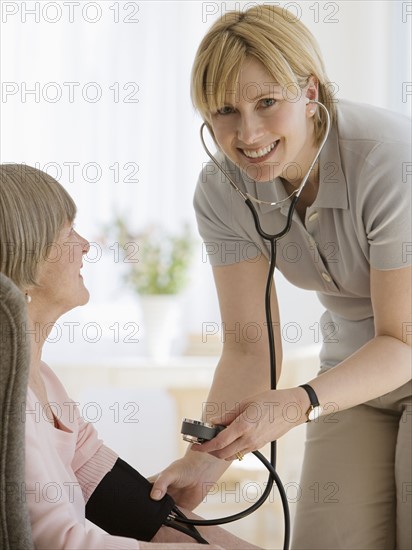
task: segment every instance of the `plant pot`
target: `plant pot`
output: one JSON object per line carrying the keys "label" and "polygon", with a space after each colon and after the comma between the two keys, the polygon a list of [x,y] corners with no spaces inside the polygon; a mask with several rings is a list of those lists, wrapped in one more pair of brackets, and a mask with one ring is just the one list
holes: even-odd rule
{"label": "plant pot", "polygon": [[159,362],[167,361],[171,355],[173,342],[177,335],[179,329],[180,307],[178,295],[158,295],[144,295],[140,296],[140,302],[142,310],[144,329],[144,340],[146,344],[146,352],[148,356]]}

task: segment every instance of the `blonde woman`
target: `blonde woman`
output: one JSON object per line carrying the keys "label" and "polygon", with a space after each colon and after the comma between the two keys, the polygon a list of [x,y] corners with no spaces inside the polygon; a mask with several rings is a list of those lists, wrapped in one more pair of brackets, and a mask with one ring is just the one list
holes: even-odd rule
{"label": "blonde woman", "polygon": [[[63,187],[47,174],[25,165],[0,165],[0,272],[9,277],[27,297],[28,326],[22,329],[30,338],[30,369],[25,415],[21,418],[25,423],[25,498],[28,506],[34,544],[37,549],[112,549],[145,549],[149,550],[202,548],[196,541],[208,541],[212,548],[257,548],[216,527],[199,533],[182,533],[173,518],[181,513],[167,494],[159,503],[149,499],[150,483],[100,440],[92,424],[85,422],[52,369],[42,361],[42,347],[53,326],[61,315],[73,308],[87,303],[89,294],[81,273],[83,258],[89,248],[89,242],[74,229],[75,204]],[[102,528],[87,527],[86,518]]]}
{"label": "blonde woman", "polygon": [[[192,99],[217,144],[217,158],[242,191],[262,200],[256,207],[263,229],[272,235],[284,228],[290,201],[311,165],[325,131],[325,114],[314,99],[326,105],[332,124],[326,144],[300,196],[289,234],[278,242],[277,267],[295,286],[316,291],[325,311],[320,320],[323,336],[319,375],[302,387],[269,391],[268,345],[265,326],[264,297],[269,251],[267,242],[258,235],[250,211],[211,161],[203,168],[196,190],[194,202],[200,233],[208,246],[223,322],[228,327],[261,326],[262,339],[249,341],[241,329],[238,339],[227,335],[208,400],[221,411],[211,421],[228,425],[214,440],[189,449],[184,457],[160,474],[151,493],[153,498],[161,497],[168,489],[178,503],[192,509],[202,500],[204,483],[217,480],[231,460],[277,439],[296,426],[308,421],[306,447],[292,547],[296,549],[411,549],[411,406],[411,325],[410,182],[405,175],[405,166],[410,166],[410,124],[407,119],[385,110],[334,98],[317,43],[306,27],[281,8],[261,4],[244,12],[228,12],[214,24],[199,45],[192,73]],[[274,287],[271,302],[278,366],[282,360],[279,310]],[[323,414],[315,423],[310,412],[316,402],[323,406]],[[283,413],[292,403],[300,413],[294,421]],[[314,501],[313,487],[317,484],[324,493]]]}

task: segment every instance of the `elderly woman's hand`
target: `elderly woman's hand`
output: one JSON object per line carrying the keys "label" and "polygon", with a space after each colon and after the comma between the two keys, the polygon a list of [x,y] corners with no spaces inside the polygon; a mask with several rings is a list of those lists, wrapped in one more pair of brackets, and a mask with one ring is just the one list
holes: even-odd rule
{"label": "elderly woman's hand", "polygon": [[[227,467],[227,463],[221,463],[213,457],[206,454],[202,455],[196,454],[189,450],[184,457],[174,462],[159,474],[150,478],[153,485],[151,496],[154,500],[160,500],[166,493],[170,494],[178,506],[191,510],[199,505],[214,485],[214,481],[218,479],[223,472]],[[192,449],[197,446],[193,444]]]}

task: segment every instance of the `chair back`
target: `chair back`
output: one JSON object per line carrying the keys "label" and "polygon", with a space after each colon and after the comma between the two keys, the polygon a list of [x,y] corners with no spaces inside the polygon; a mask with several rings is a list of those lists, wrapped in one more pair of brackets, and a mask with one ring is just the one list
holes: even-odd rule
{"label": "chair back", "polygon": [[24,500],[25,469],[25,430],[24,415],[29,373],[29,343],[26,337],[27,307],[24,296],[9,278],[0,272],[0,549],[5,550],[34,550],[28,508]]}

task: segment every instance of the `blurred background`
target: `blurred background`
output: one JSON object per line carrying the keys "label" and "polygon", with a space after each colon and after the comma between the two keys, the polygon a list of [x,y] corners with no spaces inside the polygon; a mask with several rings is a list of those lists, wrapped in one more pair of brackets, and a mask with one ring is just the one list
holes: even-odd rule
{"label": "blurred background", "polygon": [[[206,250],[197,234],[192,198],[198,175],[206,158],[199,141],[200,120],[190,102],[190,70],[198,44],[213,21],[231,9],[243,11],[256,2],[146,1],[110,1],[1,1],[1,161],[35,165],[60,181],[78,203],[77,230],[92,242],[82,274],[91,292],[91,303],[64,316],[52,332],[45,350],[45,358],[60,373],[72,395],[82,403],[96,403],[83,411],[86,418],[97,423],[108,440],[146,474],[154,473],[183,451],[176,432],[180,416],[199,415],[224,336]],[[412,88],[410,68],[412,3],[397,1],[306,1],[302,2],[264,2],[287,7],[292,18],[301,19],[314,34],[320,45],[336,98],[344,98],[387,108],[410,116]],[[317,371],[316,352],[320,344],[318,322],[322,310],[314,294],[292,287],[277,273],[277,279],[287,371],[282,384],[303,383]],[[153,294],[129,283],[131,264],[142,267],[143,235],[154,236],[155,244],[179,234],[189,236],[191,254],[181,287],[172,292],[175,304],[167,318],[165,303],[145,305],[145,294]],[[269,514],[236,531],[269,548],[277,541]],[[284,472],[291,484],[298,483],[303,432],[283,445],[290,469]],[[171,340],[167,348],[160,345],[167,337],[149,334],[150,315],[158,327],[163,317]],[[127,248],[118,231],[117,219],[121,219],[140,246]],[[237,473],[245,481],[257,474],[253,465]],[[138,451],[145,440],[146,457]],[[154,436],[154,425],[165,438]],[[163,254],[170,263],[170,248]]]}
{"label": "blurred background", "polygon": [[[189,94],[191,65],[200,40],[215,19],[230,9],[243,10],[257,3],[243,2],[153,1],[145,2],[116,1],[94,2],[2,2],[1,65],[1,162],[22,162],[40,167],[58,179],[70,191],[78,206],[77,229],[93,243],[84,268],[85,279],[91,286],[91,301],[87,308],[75,312],[74,317],[84,323],[98,321],[102,326],[102,339],[114,340],[113,333],[104,326],[105,315],[122,323],[141,320],[139,298],[122,279],[127,267],[112,234],[102,245],[102,231],[118,214],[136,234],[159,226],[169,232],[179,232],[186,223],[197,236],[192,198],[198,175],[206,158],[198,137],[200,120],[192,107]],[[289,10],[292,18],[300,19],[312,30],[321,47],[335,96],[373,104],[408,114],[411,105],[410,40],[411,2],[391,2],[345,1],[341,2],[275,2]],[[202,334],[206,322],[217,323],[208,328],[209,335],[220,322],[205,248],[198,240],[194,248],[190,283],[180,295],[183,314],[176,344],[182,352],[187,334]],[[309,293],[288,286],[279,275],[282,324],[287,324],[285,348],[314,344],[319,309],[316,298]],[[63,326],[58,350],[69,337]],[[129,260],[142,260],[135,250],[129,249]],[[132,353],[144,354],[143,338]]]}

